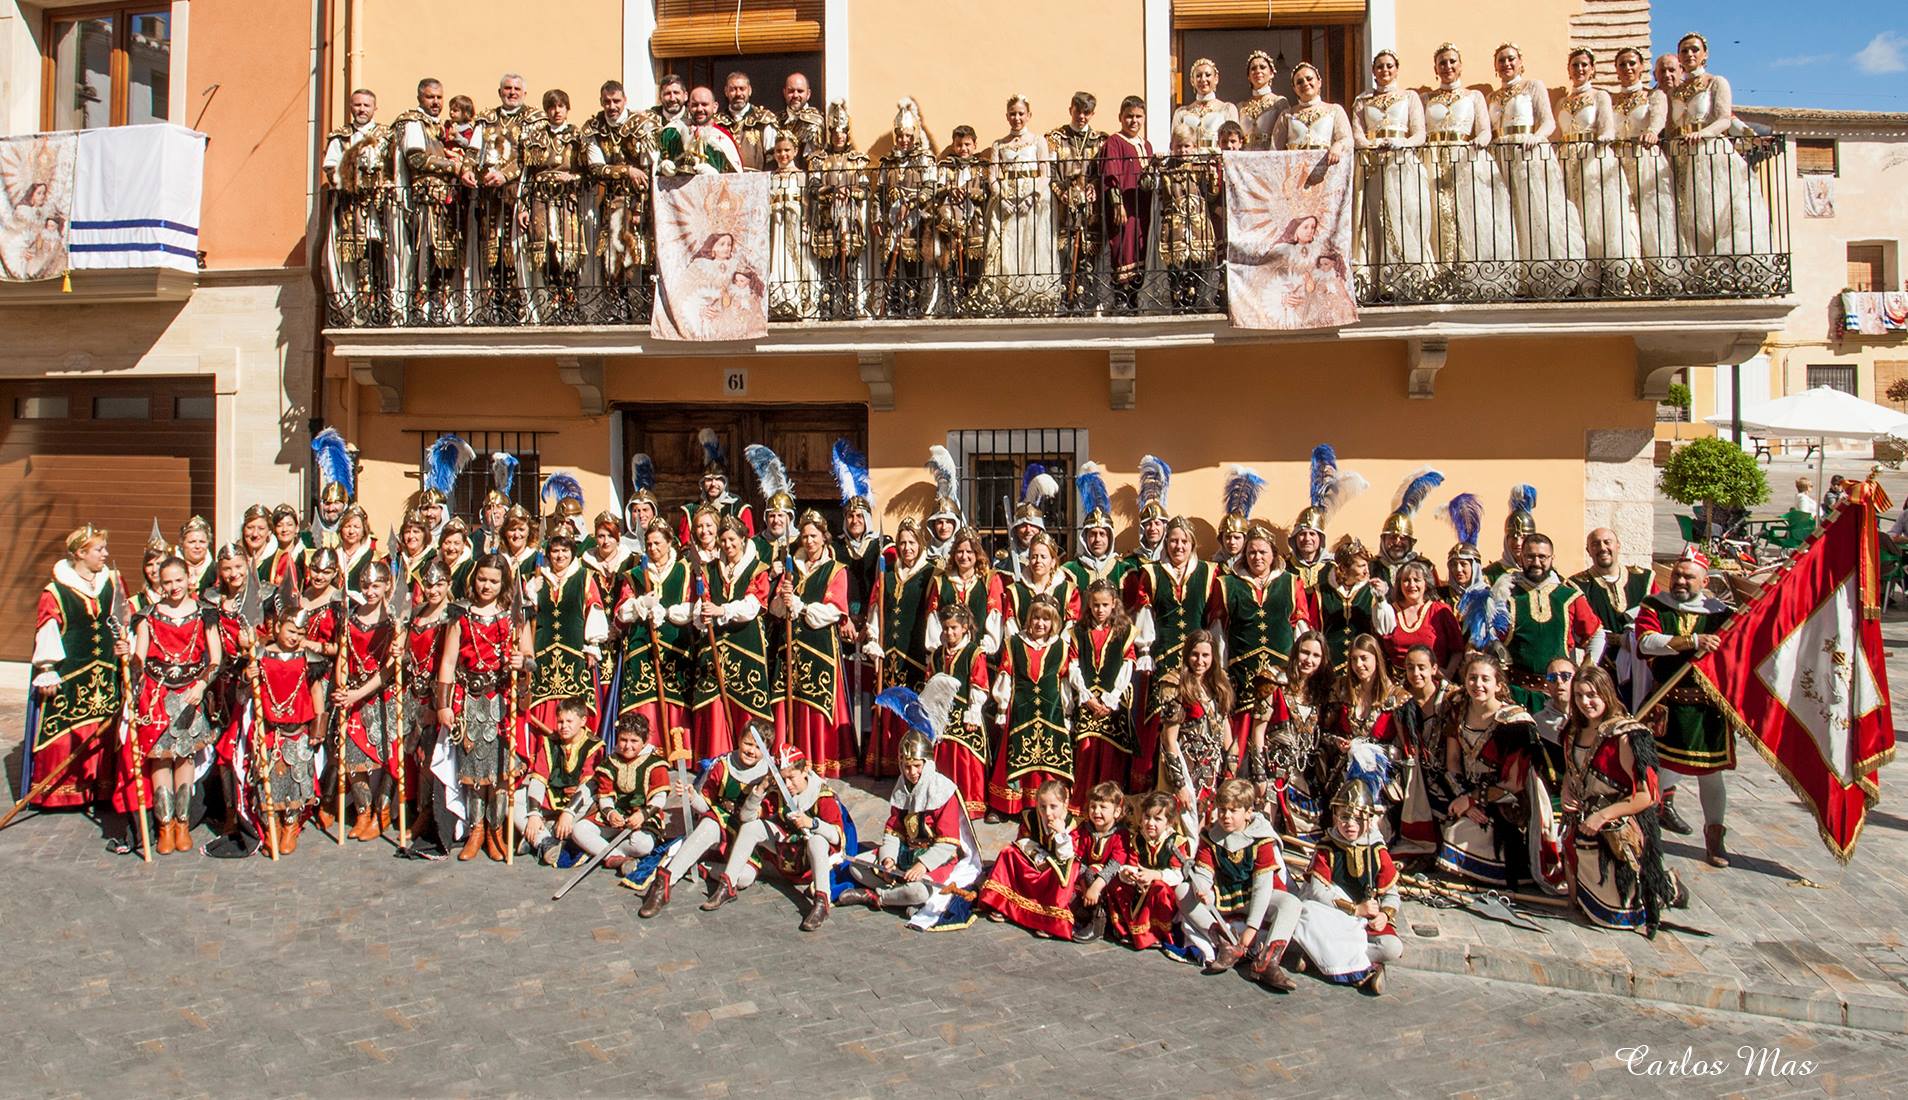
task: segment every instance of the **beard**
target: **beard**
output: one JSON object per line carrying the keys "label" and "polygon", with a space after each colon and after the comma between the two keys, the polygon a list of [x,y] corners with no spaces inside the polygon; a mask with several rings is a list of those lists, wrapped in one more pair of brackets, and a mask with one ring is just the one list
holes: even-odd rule
{"label": "beard", "polygon": [[1522,570],[1522,575],[1529,581],[1533,583],[1541,582],[1551,571],[1547,568],[1539,569],[1527,567]]}

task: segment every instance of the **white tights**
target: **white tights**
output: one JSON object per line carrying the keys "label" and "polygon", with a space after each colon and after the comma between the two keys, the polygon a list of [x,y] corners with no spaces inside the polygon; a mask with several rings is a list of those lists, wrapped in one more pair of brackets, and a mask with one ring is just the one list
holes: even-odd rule
{"label": "white tights", "polygon": [[[1724,772],[1718,771],[1696,776],[1700,806],[1705,824],[1722,825],[1727,805],[1727,791]],[[1665,794],[1675,789],[1684,775],[1665,767],[1660,773],[1660,785]]]}

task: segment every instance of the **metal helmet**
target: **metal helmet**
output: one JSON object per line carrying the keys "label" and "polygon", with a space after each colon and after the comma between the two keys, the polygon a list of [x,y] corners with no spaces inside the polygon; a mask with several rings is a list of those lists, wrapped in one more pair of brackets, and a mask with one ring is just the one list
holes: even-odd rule
{"label": "metal helmet", "polygon": [[1164,520],[1170,517],[1163,503],[1156,499],[1149,499],[1142,504],[1139,510],[1139,518],[1142,523],[1154,520]]}
{"label": "metal helmet", "polygon": [[768,496],[766,500],[764,514],[780,513],[794,516],[796,500],[789,492],[777,492]]}
{"label": "metal helmet", "polygon": [[958,525],[962,520],[962,513],[960,503],[951,497],[942,495],[936,497],[933,508],[927,518],[928,523],[943,519],[952,521]]}
{"label": "metal helmet", "polygon": [[338,571],[342,565],[341,557],[333,547],[327,546],[316,549],[309,558],[308,569],[315,570]]}
{"label": "metal helmet", "polygon": [[1376,815],[1386,809],[1373,790],[1370,784],[1353,779],[1347,779],[1339,784],[1338,789],[1330,803],[1330,807],[1334,813],[1344,812],[1362,816]]}
{"label": "metal helmet", "polygon": [[448,501],[445,493],[433,488],[427,488],[419,491],[414,498],[413,507],[420,509],[430,505],[447,505]]}
{"label": "metal helmet", "polygon": [[1317,506],[1309,506],[1300,512],[1292,527],[1292,534],[1296,535],[1299,531],[1309,530],[1322,536],[1325,534],[1326,511],[1322,508]]}
{"label": "metal helmet", "polygon": [[934,752],[932,740],[925,734],[917,730],[909,729],[901,736],[898,749],[898,760],[905,762],[925,762],[932,759]]}
{"label": "metal helmet", "polygon": [[351,499],[350,494],[342,483],[334,481],[325,483],[321,490],[319,499],[321,503],[348,503]]}
{"label": "metal helmet", "polygon": [[1222,536],[1229,534],[1245,534],[1248,529],[1248,522],[1245,516],[1234,514],[1226,514],[1218,526],[1218,533]]}
{"label": "metal helmet", "polygon": [[1387,516],[1381,528],[1381,534],[1395,535],[1414,541],[1416,537],[1411,516],[1403,511],[1395,511]]}
{"label": "metal helmet", "polygon": [[1015,506],[1013,513],[1013,527],[1032,526],[1042,531],[1046,529],[1044,513],[1041,507],[1033,503],[1023,501]]}

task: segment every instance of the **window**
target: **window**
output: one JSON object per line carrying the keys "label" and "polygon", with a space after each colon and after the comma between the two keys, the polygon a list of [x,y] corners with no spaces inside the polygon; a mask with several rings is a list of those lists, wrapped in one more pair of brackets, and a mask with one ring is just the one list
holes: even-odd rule
{"label": "window", "polygon": [[1173,0],[1174,60],[1174,102],[1181,103],[1191,99],[1190,67],[1199,58],[1211,58],[1220,70],[1219,99],[1236,102],[1249,97],[1244,60],[1255,49],[1273,55],[1277,69],[1272,88],[1279,94],[1292,99],[1291,67],[1310,61],[1321,70],[1323,99],[1348,105],[1362,89],[1364,67],[1363,26],[1366,15],[1366,0],[1311,0],[1302,4],[1269,4],[1264,0]]}
{"label": "window", "polygon": [[1837,144],[1834,139],[1797,139],[1796,144],[1796,162],[1798,175],[1839,175]]}
{"label": "window", "polygon": [[1810,389],[1825,386],[1834,388],[1852,396],[1856,396],[1857,376],[1857,367],[1850,365],[1809,365],[1807,369],[1807,384]]}
{"label": "window", "polygon": [[1847,261],[1847,289],[1859,292],[1870,292],[1886,290],[1887,286],[1883,272],[1885,257],[1883,246],[1879,244],[1849,244],[1846,251]]}
{"label": "window", "polygon": [[1079,429],[969,429],[949,433],[947,445],[961,472],[961,504],[968,523],[983,536],[991,553],[1005,550],[1009,543],[1013,510],[1020,500],[1022,481],[1030,465],[1038,463],[1056,480],[1058,491],[1043,507],[1048,530],[1066,558],[1073,553],[1077,506],[1074,477],[1087,455],[1087,431]]}
{"label": "window", "polygon": [[801,72],[810,80],[812,106],[819,110],[826,105],[822,57],[824,0],[761,0],[745,5],[729,0],[656,0],[656,24],[649,45],[659,71],[680,75],[689,87],[706,85],[714,90],[721,110],[725,78],[730,71],[746,72],[752,84],[752,101],[780,116],[784,109],[781,88],[790,73]]}
{"label": "window", "polygon": [[174,399],[174,418],[184,420],[212,420],[215,414],[215,399],[211,396],[181,396]]}
{"label": "window", "polygon": [[150,398],[145,395],[129,396],[98,396],[93,399],[93,418],[97,420],[144,420],[150,418]]}
{"label": "window", "polygon": [[44,104],[42,125],[52,131],[167,121],[170,115],[171,17],[169,7],[118,7],[92,10],[79,14],[59,11],[48,16],[43,62]]}
{"label": "window", "polygon": [[[533,518],[541,516],[540,498],[541,481],[540,462],[537,449],[538,432],[457,430],[448,432],[466,439],[477,454],[459,478],[449,503],[450,513],[480,519],[482,504],[492,487],[491,462],[493,454],[503,452],[515,455],[519,463],[510,496],[513,502],[522,505]],[[447,432],[441,428],[420,432],[420,465],[431,443]]]}
{"label": "window", "polygon": [[66,419],[69,415],[69,399],[64,395],[19,397],[15,399],[14,414],[16,419]]}

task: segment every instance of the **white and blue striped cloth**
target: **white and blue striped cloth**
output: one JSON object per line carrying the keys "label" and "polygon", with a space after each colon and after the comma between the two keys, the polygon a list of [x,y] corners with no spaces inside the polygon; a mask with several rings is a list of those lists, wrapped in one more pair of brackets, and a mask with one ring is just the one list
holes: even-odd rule
{"label": "white and blue striped cloth", "polygon": [[73,270],[160,267],[196,272],[206,136],[179,125],[157,124],[87,130],[79,135],[72,216],[68,234],[69,265]]}

